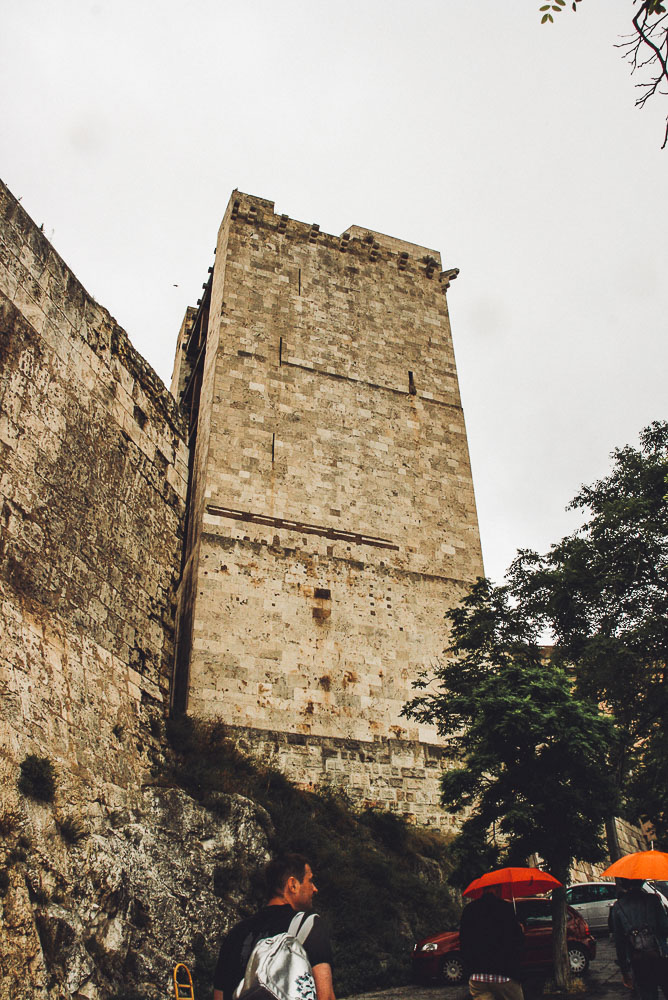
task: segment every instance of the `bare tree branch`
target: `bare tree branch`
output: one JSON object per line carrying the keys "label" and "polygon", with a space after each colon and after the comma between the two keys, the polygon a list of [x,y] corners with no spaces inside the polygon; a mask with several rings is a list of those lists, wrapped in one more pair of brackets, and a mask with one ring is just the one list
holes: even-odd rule
{"label": "bare tree branch", "polygon": [[[632,74],[638,71],[650,72],[650,79],[635,84],[641,91],[635,102],[637,107],[642,108],[650,98],[657,94],[668,95],[668,11],[664,4],[667,0],[632,0],[633,4],[639,3],[639,7],[632,19],[634,31],[615,46],[622,50],[625,58],[630,64]],[[539,11],[542,15],[541,23],[554,23],[554,14],[559,13],[566,7],[565,0],[548,0],[540,6]],[[661,149],[664,149],[668,143],[668,116]],[[572,0],[571,7],[575,11],[581,0]]]}
{"label": "bare tree branch", "polygon": [[[643,107],[648,98],[659,91],[661,81],[668,83],[668,64],[664,50],[668,51],[668,31],[665,24],[667,18],[664,8],[654,0],[644,0],[639,10],[633,18],[633,23],[638,36],[638,41],[634,51],[632,72],[638,66],[637,57],[640,45],[646,46],[653,53],[647,60],[640,64],[643,67],[658,63],[654,78],[650,83],[640,85],[646,88],[644,93],[636,100],[636,106]],[[668,116],[661,149],[665,148],[668,141]],[[649,22],[650,15],[660,13],[664,14],[653,23]],[[659,44],[654,41],[658,34]]]}

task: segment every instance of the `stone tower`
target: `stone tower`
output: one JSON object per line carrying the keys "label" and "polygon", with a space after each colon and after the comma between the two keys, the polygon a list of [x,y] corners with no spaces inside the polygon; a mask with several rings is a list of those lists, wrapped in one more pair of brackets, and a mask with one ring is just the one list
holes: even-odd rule
{"label": "stone tower", "polygon": [[188,309],[178,340],[172,390],[190,420],[190,481],[173,696],[174,711],[222,720],[241,744],[304,784],[343,783],[355,799],[406,813],[422,823],[445,823],[438,807],[438,778],[443,756],[434,730],[407,721],[399,715],[418,674],[433,665],[445,646],[444,613],[483,570],[470,465],[446,301],[447,286],[457,270],[442,271],[439,252],[351,225],[339,238],[274,212],[274,203],[234,191],[220,228],[215,261],[197,309]]}

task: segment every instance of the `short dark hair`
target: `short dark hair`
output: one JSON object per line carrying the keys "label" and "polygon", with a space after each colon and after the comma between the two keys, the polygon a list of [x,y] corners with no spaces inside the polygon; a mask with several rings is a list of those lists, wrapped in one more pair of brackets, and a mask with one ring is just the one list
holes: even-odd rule
{"label": "short dark hair", "polygon": [[303,855],[296,853],[287,853],[271,860],[266,868],[265,875],[268,892],[272,896],[282,893],[289,878],[294,876],[300,883],[304,879],[307,860]]}

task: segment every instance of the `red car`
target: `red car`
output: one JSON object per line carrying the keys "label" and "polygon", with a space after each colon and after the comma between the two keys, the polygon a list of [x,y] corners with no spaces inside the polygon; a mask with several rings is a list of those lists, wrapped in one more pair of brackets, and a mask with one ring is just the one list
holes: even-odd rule
{"label": "red car", "polygon": [[[448,931],[423,939],[415,945],[412,958],[413,976],[418,981],[425,982],[436,980],[449,984],[461,983],[467,976],[459,952],[459,935],[457,931]],[[552,964],[552,936],[551,903],[549,899],[535,897],[516,900],[517,915],[525,930],[524,949],[522,964],[527,973],[542,969],[549,970]],[[596,953],[596,942],[587,924],[571,907],[567,907],[567,943],[571,971],[575,974],[583,974]]]}

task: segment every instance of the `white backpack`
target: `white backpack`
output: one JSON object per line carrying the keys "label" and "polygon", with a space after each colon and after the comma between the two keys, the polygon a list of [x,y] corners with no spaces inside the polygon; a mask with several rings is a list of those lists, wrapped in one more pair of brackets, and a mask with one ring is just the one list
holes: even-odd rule
{"label": "white backpack", "polygon": [[313,926],[315,915],[298,912],[293,918],[287,931],[258,941],[250,954],[243,979],[233,993],[234,1000],[316,1000],[315,984],[310,963],[303,946]]}

